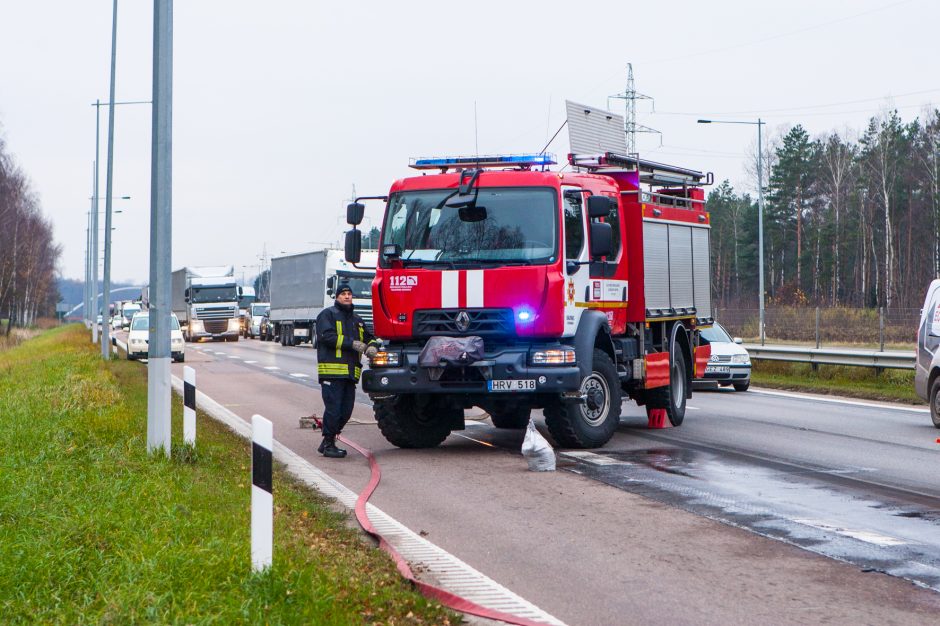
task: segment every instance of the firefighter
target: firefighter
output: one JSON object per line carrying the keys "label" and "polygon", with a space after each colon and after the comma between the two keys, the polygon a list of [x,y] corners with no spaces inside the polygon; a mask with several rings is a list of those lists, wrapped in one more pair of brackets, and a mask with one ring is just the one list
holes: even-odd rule
{"label": "firefighter", "polygon": [[346,456],[346,450],[336,447],[335,440],[351,417],[354,405],[356,388],[361,374],[361,354],[371,358],[377,351],[379,343],[365,327],[363,320],[353,312],[352,291],[347,282],[339,284],[335,297],[334,305],[321,311],[316,320],[318,376],[325,408],[323,419],[323,439],[317,451],[328,458],[342,458]]}

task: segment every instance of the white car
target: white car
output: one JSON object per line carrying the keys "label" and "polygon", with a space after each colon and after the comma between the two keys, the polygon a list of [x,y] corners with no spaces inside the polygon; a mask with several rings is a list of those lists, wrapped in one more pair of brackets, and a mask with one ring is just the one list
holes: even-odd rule
{"label": "white car", "polygon": [[110,321],[111,329],[114,330],[120,330],[122,327],[122,319],[121,315],[117,314],[112,316]]}
{"label": "white car", "polygon": [[932,422],[936,428],[940,428],[940,280],[935,280],[929,285],[919,325],[917,342],[915,374],[915,390],[917,395],[929,403]]}
{"label": "white car", "polygon": [[702,340],[711,345],[711,357],[705,369],[703,378],[696,380],[714,382],[721,386],[732,385],[736,391],[745,391],[749,388],[751,372],[751,361],[746,349],[741,346],[742,339],[737,337],[732,338],[720,324],[715,323],[709,328],[701,329]]}
{"label": "white car", "polygon": [[[130,325],[127,342],[127,359],[131,360],[148,357],[149,325],[149,312],[139,312],[133,315]],[[171,314],[171,356],[175,362],[184,362],[185,358],[184,351],[184,341],[178,320],[175,314]]]}

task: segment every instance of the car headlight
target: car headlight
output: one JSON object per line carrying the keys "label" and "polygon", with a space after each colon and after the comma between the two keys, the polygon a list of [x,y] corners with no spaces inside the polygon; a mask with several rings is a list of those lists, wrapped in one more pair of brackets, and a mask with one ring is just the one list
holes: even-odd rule
{"label": "car headlight", "polygon": [[231,330],[238,330],[240,327],[240,320],[236,318],[230,318],[228,322],[228,329]]}
{"label": "car headlight", "polygon": [[370,359],[371,366],[376,367],[389,367],[398,366],[401,361],[401,354],[398,352],[392,352],[384,350],[380,350]]}
{"label": "car headlight", "polygon": [[750,364],[749,354],[733,354],[731,360],[732,363],[743,364]]}
{"label": "car headlight", "polygon": [[572,364],[576,363],[576,353],[574,348],[565,346],[560,348],[537,350],[530,353],[530,363],[533,365],[557,365]]}
{"label": "car headlight", "polygon": [[130,342],[132,345],[141,346],[139,345],[144,345],[147,343],[146,340],[138,339],[131,339]]}

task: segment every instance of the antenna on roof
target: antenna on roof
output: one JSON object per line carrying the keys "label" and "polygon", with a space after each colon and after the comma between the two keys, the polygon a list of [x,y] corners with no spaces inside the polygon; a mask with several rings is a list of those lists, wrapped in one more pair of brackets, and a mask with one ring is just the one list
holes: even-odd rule
{"label": "antenna on roof", "polygon": [[[626,136],[627,154],[636,154],[636,133],[640,132],[645,133],[656,133],[662,135],[661,131],[642,125],[636,124],[636,100],[649,100],[653,103],[653,97],[636,92],[632,63],[628,63],[628,72],[627,85],[625,91],[619,94],[609,96],[609,98],[620,99],[625,101],[624,131]],[[652,109],[655,111],[655,104]]]}

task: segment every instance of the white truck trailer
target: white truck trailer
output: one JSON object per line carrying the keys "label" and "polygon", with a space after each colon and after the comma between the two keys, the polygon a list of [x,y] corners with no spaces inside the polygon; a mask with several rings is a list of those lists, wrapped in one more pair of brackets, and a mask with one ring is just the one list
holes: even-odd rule
{"label": "white truck trailer", "polygon": [[182,267],[172,273],[172,293],[173,311],[179,320],[184,337],[188,341],[197,341],[205,338],[215,340],[238,341],[240,328],[238,302],[241,289],[234,276],[234,266],[218,266],[196,267]]}
{"label": "white truck trailer", "polygon": [[372,329],[372,295],[371,288],[377,260],[377,250],[364,250],[357,267],[345,260],[344,251],[337,249],[325,249],[305,253],[273,258],[271,263],[269,320],[274,324],[275,338],[284,346],[292,346],[314,341],[316,317],[324,307],[332,306],[337,285],[341,282],[347,282],[352,289],[354,310],[365,321],[367,328]]}

